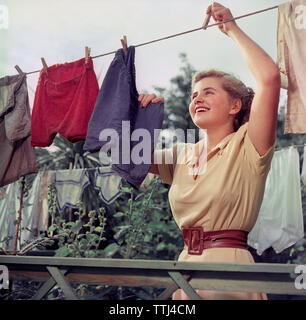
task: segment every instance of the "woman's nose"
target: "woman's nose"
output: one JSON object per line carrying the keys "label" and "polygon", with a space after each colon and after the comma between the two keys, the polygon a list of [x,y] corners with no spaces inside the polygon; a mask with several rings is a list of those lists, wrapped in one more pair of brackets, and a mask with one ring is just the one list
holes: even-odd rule
{"label": "woman's nose", "polygon": [[203,97],[204,96],[201,95],[197,96],[195,100],[195,104],[202,103],[203,103]]}

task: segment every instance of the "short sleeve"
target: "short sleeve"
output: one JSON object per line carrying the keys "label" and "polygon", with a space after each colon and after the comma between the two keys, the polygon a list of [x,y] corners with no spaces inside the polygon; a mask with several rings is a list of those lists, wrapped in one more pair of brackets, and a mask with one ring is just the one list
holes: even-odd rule
{"label": "short sleeve", "polygon": [[251,141],[247,130],[246,130],[245,134],[244,145],[245,155],[248,165],[248,166],[252,173],[259,175],[265,174],[269,171],[271,163],[274,153],[274,148],[275,144],[269,148],[269,150],[263,155],[261,157]]}
{"label": "short sleeve", "polygon": [[158,165],[159,175],[161,176],[162,182],[170,185],[172,184],[174,172],[177,160],[177,144],[176,144],[171,148],[169,148],[161,150],[155,150],[154,153],[154,162]]}

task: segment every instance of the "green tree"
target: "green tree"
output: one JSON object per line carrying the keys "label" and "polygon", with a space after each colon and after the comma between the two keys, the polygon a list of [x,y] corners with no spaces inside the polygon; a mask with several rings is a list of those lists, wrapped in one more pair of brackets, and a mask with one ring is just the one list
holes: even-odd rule
{"label": "green tree", "polygon": [[189,113],[189,109],[191,89],[192,75],[194,74],[195,70],[188,61],[187,56],[184,52],[179,55],[182,62],[182,65],[180,69],[180,74],[172,78],[170,81],[171,86],[168,90],[164,88],[156,87],[155,88],[159,95],[165,97],[165,114],[164,118],[163,127],[164,128],[172,130],[179,128],[185,131],[188,129],[198,129],[194,124]]}
{"label": "green tree", "polygon": [[35,153],[39,169],[46,165],[50,169],[54,170],[67,169],[69,168],[69,164],[72,163],[74,168],[92,168],[96,167],[100,165],[98,154],[98,152],[94,153],[90,153],[83,150],[84,141],[80,141],[73,143],[70,142],[59,134],[55,138],[52,146],[55,150],[51,152],[44,148],[35,148]]}

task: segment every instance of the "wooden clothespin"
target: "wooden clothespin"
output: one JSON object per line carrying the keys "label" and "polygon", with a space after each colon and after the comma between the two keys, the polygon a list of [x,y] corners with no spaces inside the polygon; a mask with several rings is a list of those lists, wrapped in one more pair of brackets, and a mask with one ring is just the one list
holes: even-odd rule
{"label": "wooden clothespin", "polygon": [[44,58],[42,57],[41,59],[43,66],[45,72],[47,73],[47,71],[48,67]]}
{"label": "wooden clothespin", "polygon": [[21,76],[22,75],[24,74],[24,73],[18,65],[16,65],[15,68]]}
{"label": "wooden clothespin", "polygon": [[126,56],[127,54],[127,46],[128,48],[127,43],[127,38],[124,34],[123,39],[120,39],[122,44],[123,50]]}
{"label": "wooden clothespin", "polygon": [[210,13],[208,14],[207,14],[205,18],[203,23],[202,28],[205,30],[207,27],[211,17],[211,13]]}
{"label": "wooden clothespin", "polygon": [[90,48],[86,46],[85,49],[85,63],[89,62],[88,61],[88,57],[90,56],[91,48]]}

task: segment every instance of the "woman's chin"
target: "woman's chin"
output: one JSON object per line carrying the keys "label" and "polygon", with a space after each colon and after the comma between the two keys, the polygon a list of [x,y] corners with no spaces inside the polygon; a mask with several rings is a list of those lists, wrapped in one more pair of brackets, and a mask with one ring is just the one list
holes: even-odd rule
{"label": "woman's chin", "polygon": [[200,129],[207,129],[207,128],[209,124],[208,125],[207,121],[205,121],[198,119],[200,120],[194,119],[193,120],[194,124]]}

